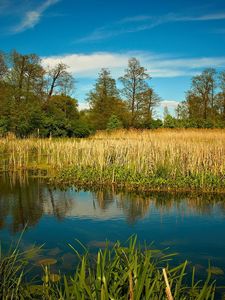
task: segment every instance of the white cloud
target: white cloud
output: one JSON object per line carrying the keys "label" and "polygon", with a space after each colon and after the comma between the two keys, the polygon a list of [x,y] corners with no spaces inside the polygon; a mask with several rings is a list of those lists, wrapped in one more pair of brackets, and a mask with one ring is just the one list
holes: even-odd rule
{"label": "white cloud", "polygon": [[175,116],[176,114],[176,109],[178,105],[181,102],[174,100],[163,100],[165,101],[161,101],[159,106],[155,109],[154,116],[156,118],[158,118],[163,119],[164,115],[164,111],[165,107],[167,107],[169,112],[172,116]]}
{"label": "white cloud", "polygon": [[79,105],[79,109],[80,111],[85,109],[89,109],[90,108],[88,102],[86,102],[82,101],[82,103],[80,100]]}
{"label": "white cloud", "polygon": [[192,16],[192,17],[190,16],[177,18],[178,21],[207,21],[220,20],[224,20],[225,18],[225,13],[223,12],[221,13],[217,13],[204,15],[198,16]]}
{"label": "white cloud", "polygon": [[204,68],[210,67],[225,68],[225,57],[211,57],[185,58],[178,58],[165,55],[157,54],[146,52],[137,51],[135,52],[116,53],[112,52],[97,52],[89,54],[85,54],[79,53],[56,56],[46,57],[43,58],[43,64],[46,66],[53,66],[60,62],[65,63],[69,67],[71,72],[75,75],[76,78],[96,78],[101,68],[110,68],[113,77],[117,78],[123,74],[124,70],[127,66],[128,59],[133,56],[139,59],[142,65],[146,67],[151,76],[155,78],[157,77],[162,78],[186,76],[193,76],[200,72]]}
{"label": "white cloud", "polygon": [[80,77],[96,77],[97,73],[99,72],[101,68],[109,68],[113,71],[117,71],[122,70],[126,66],[129,55],[127,53],[123,54],[103,52],[96,52],[98,53],[86,54],[71,54],[59,56],[55,56],[43,58],[43,62],[45,66],[53,66],[60,62],[64,63],[70,67],[70,71],[74,74],[76,74]]}
{"label": "white cloud", "polygon": [[19,33],[31,28],[35,27],[40,21],[42,17],[44,12],[51,6],[55,4],[61,0],[47,0],[37,7],[33,9],[27,10],[24,11],[22,19],[20,23],[11,28],[11,33]]}
{"label": "white cloud", "polygon": [[162,108],[168,107],[166,108],[171,109],[169,108],[175,109],[177,107],[180,102],[173,100],[165,100],[161,102],[160,105]]}

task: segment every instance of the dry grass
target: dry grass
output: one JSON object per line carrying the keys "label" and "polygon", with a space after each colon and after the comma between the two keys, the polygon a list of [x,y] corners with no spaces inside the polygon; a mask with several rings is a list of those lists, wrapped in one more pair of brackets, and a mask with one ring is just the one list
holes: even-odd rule
{"label": "dry grass", "polygon": [[37,168],[44,169],[49,169],[50,175],[53,170],[62,170],[69,167],[81,168],[84,169],[88,167],[101,173],[108,168],[120,167],[130,171],[134,174],[140,174],[144,177],[154,176],[163,177],[169,176],[170,178],[175,180],[178,176],[183,177],[193,175],[195,176],[207,174],[221,178],[225,176],[225,130],[164,130],[153,131],[147,130],[142,131],[134,130],[122,130],[110,133],[106,132],[99,132],[90,138],[84,139],[27,139],[21,140],[10,137],[5,139],[0,139],[1,169],[8,169],[12,170]]}

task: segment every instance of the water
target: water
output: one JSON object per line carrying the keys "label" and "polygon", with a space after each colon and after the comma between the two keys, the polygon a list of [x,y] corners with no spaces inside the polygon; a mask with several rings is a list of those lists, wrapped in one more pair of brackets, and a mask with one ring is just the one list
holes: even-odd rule
{"label": "water", "polygon": [[[99,247],[104,247],[106,238],[110,244],[117,240],[124,241],[133,234],[137,234],[140,242],[154,243],[152,247],[162,250],[169,247],[168,252],[174,252],[179,253],[174,262],[180,262],[186,259],[191,263],[197,266],[197,270],[204,273],[210,259],[211,265],[221,268],[225,273],[225,195],[198,195],[163,193],[149,193],[145,194],[126,192],[117,192],[112,190],[80,191],[71,188],[66,190],[54,189],[39,179],[5,176],[0,177],[0,239],[4,250],[12,243],[16,241],[27,223],[26,229],[21,242],[21,248],[26,249],[35,244],[39,245],[44,244],[43,250],[36,259],[40,259],[44,257],[55,257],[58,261],[58,267],[69,272],[76,260],[74,255],[67,243],[73,244],[79,251],[81,248],[74,239],[78,239],[94,253]],[[220,276],[224,283],[224,276]]]}

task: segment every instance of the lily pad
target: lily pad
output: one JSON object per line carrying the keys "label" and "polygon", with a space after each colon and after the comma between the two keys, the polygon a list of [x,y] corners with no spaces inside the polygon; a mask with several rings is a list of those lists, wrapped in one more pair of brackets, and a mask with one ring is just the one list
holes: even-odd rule
{"label": "lily pad", "polygon": [[218,267],[211,267],[207,269],[207,271],[214,275],[224,275],[224,271],[220,268]]}
{"label": "lily pad", "polygon": [[40,261],[39,259],[38,264],[43,266],[44,264],[44,266],[49,265],[53,265],[57,263],[57,260],[52,258],[46,258],[41,260]]}

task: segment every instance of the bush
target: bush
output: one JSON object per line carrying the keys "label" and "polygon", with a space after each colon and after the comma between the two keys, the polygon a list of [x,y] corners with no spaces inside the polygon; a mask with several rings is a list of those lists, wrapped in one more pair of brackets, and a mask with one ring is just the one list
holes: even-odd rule
{"label": "bush", "polygon": [[72,137],[83,138],[88,137],[92,132],[92,131],[87,124],[83,123],[76,122],[72,127],[72,131],[71,135]]}
{"label": "bush", "polygon": [[107,130],[110,130],[119,129],[123,127],[122,123],[119,118],[115,115],[111,115],[111,116],[108,121],[107,126]]}
{"label": "bush", "polygon": [[177,126],[177,122],[176,118],[175,118],[168,114],[164,119],[164,127],[167,128],[176,128]]}

